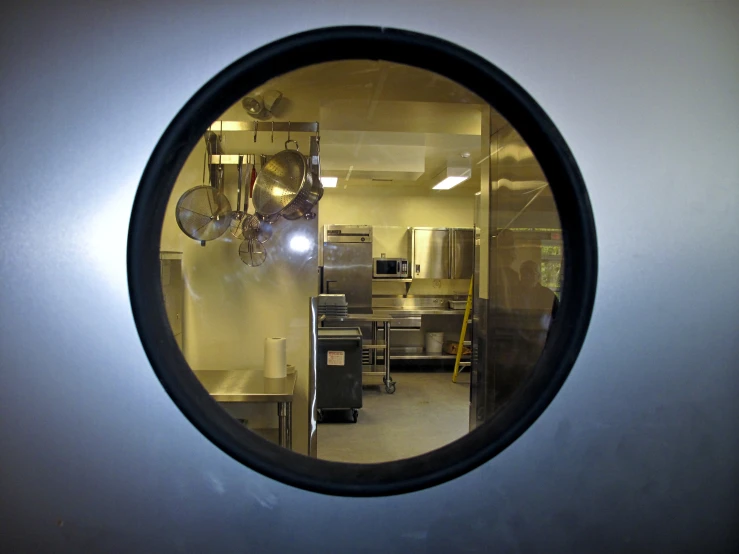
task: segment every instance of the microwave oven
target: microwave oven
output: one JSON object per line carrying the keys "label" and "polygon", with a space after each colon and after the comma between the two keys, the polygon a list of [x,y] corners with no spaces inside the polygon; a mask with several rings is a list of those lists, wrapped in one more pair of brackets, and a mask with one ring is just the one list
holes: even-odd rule
{"label": "microwave oven", "polygon": [[408,260],[404,258],[373,258],[373,278],[390,278],[401,279],[409,278],[409,267]]}

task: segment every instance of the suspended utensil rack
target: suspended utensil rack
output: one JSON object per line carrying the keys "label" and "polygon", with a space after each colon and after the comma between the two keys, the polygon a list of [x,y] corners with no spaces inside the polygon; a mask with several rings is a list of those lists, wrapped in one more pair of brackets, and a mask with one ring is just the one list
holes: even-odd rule
{"label": "suspended utensil rack", "polygon": [[[274,133],[312,133],[308,158],[314,177],[320,177],[320,130],[318,122],[269,122],[247,121],[219,121],[214,123],[207,130],[220,136],[223,132],[254,132],[255,139],[261,133],[268,133],[274,143]],[[213,165],[234,165],[238,164],[239,155],[244,156],[248,154],[225,154],[220,152],[212,155],[209,162]]]}
{"label": "suspended utensil rack", "polygon": [[268,122],[246,121],[217,121],[212,124],[208,130],[216,133],[225,132],[240,131],[275,132],[292,132],[319,133],[319,122]]}
{"label": "suspended utensil rack", "polygon": [[[290,122],[228,121],[217,121],[211,125],[205,133],[207,169],[210,182],[222,187],[223,183],[225,165],[238,165],[248,159],[253,159],[256,167],[256,158],[260,157],[261,165],[265,164],[269,157],[254,153],[246,153],[226,154],[223,150],[224,138],[222,133],[231,132],[253,132],[255,144],[260,133],[269,134],[271,142],[275,142],[275,133],[286,133],[288,142],[292,133],[311,133],[309,140],[308,168],[314,179],[320,179],[320,138],[318,122]],[[245,239],[238,252],[246,265],[257,266],[264,262],[266,255],[262,242],[255,237],[254,240]],[[272,235],[271,221],[266,221],[269,231],[267,238]],[[315,211],[302,216],[308,219],[315,217]],[[205,246],[205,241],[201,241],[201,245]],[[245,259],[246,251],[249,255]],[[249,194],[248,190],[244,193]]]}

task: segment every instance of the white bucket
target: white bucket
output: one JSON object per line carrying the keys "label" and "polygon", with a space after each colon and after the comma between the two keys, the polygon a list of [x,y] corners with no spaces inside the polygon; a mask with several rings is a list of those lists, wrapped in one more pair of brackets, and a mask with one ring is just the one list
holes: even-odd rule
{"label": "white bucket", "polygon": [[425,337],[426,353],[429,354],[437,354],[442,352],[444,332],[428,332]]}

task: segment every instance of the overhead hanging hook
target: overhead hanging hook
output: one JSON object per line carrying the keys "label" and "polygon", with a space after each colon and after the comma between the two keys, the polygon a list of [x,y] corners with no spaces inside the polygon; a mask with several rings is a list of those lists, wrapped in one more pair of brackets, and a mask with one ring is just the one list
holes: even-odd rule
{"label": "overhead hanging hook", "polygon": [[254,135],[253,140],[256,144],[257,140],[257,137],[258,123],[256,120],[254,123],[255,130],[254,128]]}
{"label": "overhead hanging hook", "polygon": [[274,121],[272,121],[271,124],[271,141],[273,144],[274,140]]}

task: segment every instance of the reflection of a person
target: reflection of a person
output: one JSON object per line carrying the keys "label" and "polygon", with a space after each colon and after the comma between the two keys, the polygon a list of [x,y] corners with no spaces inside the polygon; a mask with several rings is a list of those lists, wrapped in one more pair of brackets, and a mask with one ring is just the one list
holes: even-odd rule
{"label": "reflection of a person", "polygon": [[536,364],[546,343],[551,323],[555,317],[559,306],[559,302],[555,294],[549,289],[540,284],[540,273],[539,266],[536,262],[529,260],[522,263],[519,268],[520,278],[519,298],[520,330],[523,341],[521,352],[521,361],[531,369]]}
{"label": "reflection of a person", "polygon": [[550,320],[555,318],[559,306],[559,302],[556,296],[549,288],[545,287],[540,284],[540,272],[538,264],[531,260],[527,260],[521,264],[519,269],[520,277],[520,285],[521,305],[524,309],[537,311],[542,313],[546,318],[546,326],[548,329]]}
{"label": "reflection of a person", "polygon": [[495,273],[496,293],[495,297],[499,306],[510,309],[515,306],[517,293],[520,284],[519,275],[511,266],[516,259],[516,253],[513,238],[509,231],[504,230],[499,233],[496,243],[496,269]]}
{"label": "reflection of a person", "polygon": [[520,333],[520,322],[517,308],[520,286],[519,274],[511,267],[516,258],[516,252],[513,237],[510,231],[501,230],[496,238],[494,247],[495,255],[492,276],[488,321],[489,359],[489,372],[486,378],[487,393],[486,398],[486,410],[488,417],[504,404],[518,387],[525,373],[524,369],[520,365],[520,352],[523,339]]}
{"label": "reflection of a person", "polygon": [[556,316],[559,303],[555,293],[540,284],[540,273],[538,264],[530,260],[524,261],[519,267],[520,275],[511,267],[516,258],[515,246],[512,238],[508,232],[504,231],[499,234],[496,246],[496,264],[491,301],[490,326],[490,361],[493,374],[488,386],[492,386],[493,411],[496,411],[506,403],[531,374],[544,348],[552,319]]}

